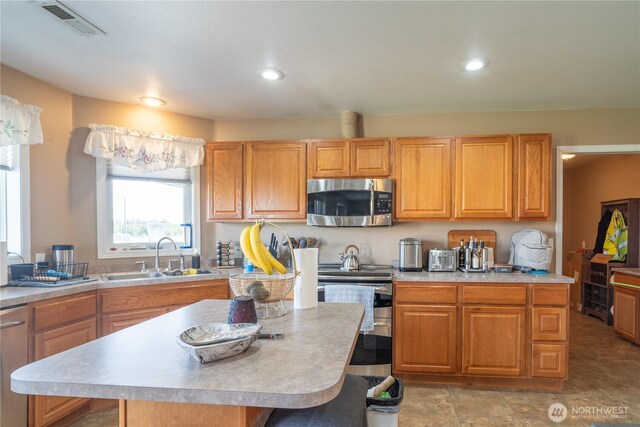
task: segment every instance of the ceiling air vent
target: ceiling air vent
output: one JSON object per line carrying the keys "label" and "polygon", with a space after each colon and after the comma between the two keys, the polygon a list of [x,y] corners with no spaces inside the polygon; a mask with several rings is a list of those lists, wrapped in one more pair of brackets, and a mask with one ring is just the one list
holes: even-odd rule
{"label": "ceiling air vent", "polygon": [[50,2],[40,3],[40,6],[45,10],[53,15],[58,19],[68,25],[76,31],[86,36],[105,35],[106,33],[94,25],[60,2],[56,1]]}

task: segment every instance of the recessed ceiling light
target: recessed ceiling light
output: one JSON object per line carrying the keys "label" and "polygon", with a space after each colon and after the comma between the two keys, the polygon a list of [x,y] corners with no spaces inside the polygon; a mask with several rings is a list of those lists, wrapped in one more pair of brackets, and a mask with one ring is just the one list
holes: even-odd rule
{"label": "recessed ceiling light", "polygon": [[152,107],[157,107],[162,106],[167,104],[168,103],[164,100],[159,98],[147,96],[144,96],[139,98],[140,101],[145,104]]}
{"label": "recessed ceiling light", "polygon": [[488,64],[488,62],[481,60],[471,60],[465,64],[465,69],[468,71],[476,71],[485,68]]}
{"label": "recessed ceiling light", "polygon": [[561,156],[563,160],[566,160],[571,159],[575,157],[575,154],[562,154],[562,156]]}
{"label": "recessed ceiling light", "polygon": [[265,79],[270,80],[279,80],[284,78],[284,74],[279,70],[270,68],[265,68],[258,71],[261,76]]}

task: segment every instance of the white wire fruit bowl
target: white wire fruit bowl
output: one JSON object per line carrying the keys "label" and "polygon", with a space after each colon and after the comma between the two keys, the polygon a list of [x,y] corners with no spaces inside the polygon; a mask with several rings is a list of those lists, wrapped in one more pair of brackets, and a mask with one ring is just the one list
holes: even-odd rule
{"label": "white wire fruit bowl", "polygon": [[[293,288],[295,277],[295,273],[277,274],[269,275],[265,273],[246,273],[229,276],[230,287],[237,296],[251,296],[255,302],[260,303],[276,302],[282,300]],[[263,289],[267,289],[265,293]]]}
{"label": "white wire fruit bowl", "polygon": [[[236,296],[251,296],[256,304],[257,318],[271,318],[284,315],[287,311],[282,300],[289,294],[293,288],[295,279],[298,274],[295,258],[292,258],[293,265],[292,272],[268,274],[261,272],[254,272],[231,275],[229,278],[230,287]],[[287,232],[278,225],[260,220],[261,227],[265,224],[271,225],[279,229],[283,232],[291,248],[291,240]]]}

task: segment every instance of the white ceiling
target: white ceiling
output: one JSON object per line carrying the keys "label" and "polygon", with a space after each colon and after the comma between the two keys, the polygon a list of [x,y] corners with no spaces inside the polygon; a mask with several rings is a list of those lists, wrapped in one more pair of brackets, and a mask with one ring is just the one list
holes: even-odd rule
{"label": "white ceiling", "polygon": [[[415,2],[393,1],[365,2],[255,2],[65,1],[66,5],[106,32],[106,36],[85,37],[75,32],[42,9],[36,1],[1,1],[1,62],[77,95],[135,104],[141,95],[157,95],[168,101],[166,110],[208,118],[261,118],[334,115],[349,109],[364,114],[407,114],[411,113],[629,107],[640,107],[640,2],[526,2]],[[259,78],[255,71],[269,65],[284,71],[285,80],[269,82]],[[462,70],[463,61],[477,57],[491,61],[487,69],[474,74]]]}

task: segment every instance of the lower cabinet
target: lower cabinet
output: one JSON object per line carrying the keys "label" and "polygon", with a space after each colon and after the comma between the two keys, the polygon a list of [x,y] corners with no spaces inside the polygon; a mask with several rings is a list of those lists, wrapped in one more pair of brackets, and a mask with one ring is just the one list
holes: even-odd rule
{"label": "lower cabinet", "polygon": [[205,299],[228,299],[230,295],[228,280],[203,281],[141,286],[134,286],[123,288],[103,289],[98,291],[99,296],[100,328],[99,336],[104,336],[161,315],[178,308]]}
{"label": "lower cabinet", "polygon": [[[613,322],[614,332],[622,337],[640,345],[640,289],[632,288],[617,284],[614,288],[614,311]],[[619,274],[620,273],[616,273],[616,281],[620,282]]]}
{"label": "lower cabinet", "polygon": [[[31,356],[30,360],[34,361],[42,359],[96,339],[97,335],[96,314],[96,292],[91,292],[37,302],[29,305],[30,315],[33,320],[34,329],[31,333]],[[82,398],[51,396],[29,396],[29,426],[45,426],[65,420],[69,421],[89,411],[90,399]]]}
{"label": "lower cabinet", "polygon": [[525,371],[525,307],[489,307],[485,306],[471,307],[464,306],[463,310],[462,359],[462,372],[466,374],[477,375],[510,376],[522,376]]}
{"label": "lower cabinet", "polygon": [[435,306],[404,305],[396,307],[395,320],[402,326],[397,331],[394,341],[395,345],[393,356],[394,370],[412,372],[453,373],[457,368],[457,308],[453,306]]}
{"label": "lower cabinet", "polygon": [[394,314],[392,372],[406,381],[423,383],[468,384],[494,387],[499,386],[556,390],[561,389],[568,372],[568,318],[569,284],[448,283],[413,282],[394,282],[393,297]]}

